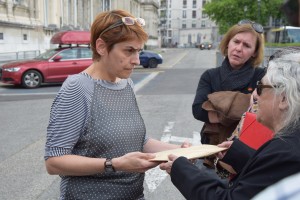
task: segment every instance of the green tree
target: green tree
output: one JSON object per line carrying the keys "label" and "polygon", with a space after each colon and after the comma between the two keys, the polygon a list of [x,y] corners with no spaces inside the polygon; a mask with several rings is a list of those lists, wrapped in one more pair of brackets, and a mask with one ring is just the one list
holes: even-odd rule
{"label": "green tree", "polygon": [[220,34],[224,34],[228,29],[231,26],[235,24],[242,19],[247,19],[258,22],[264,26],[268,22],[270,17],[273,17],[273,19],[279,19],[283,17],[282,12],[281,14],[280,8],[283,3],[283,0],[259,0],[261,1],[255,0],[212,0],[204,6],[205,13],[207,13],[210,18],[219,26],[219,30]]}

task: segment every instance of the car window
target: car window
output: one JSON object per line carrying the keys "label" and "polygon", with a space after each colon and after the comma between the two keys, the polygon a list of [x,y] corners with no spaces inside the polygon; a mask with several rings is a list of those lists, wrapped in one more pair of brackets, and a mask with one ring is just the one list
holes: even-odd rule
{"label": "car window", "polygon": [[58,54],[58,55],[62,57],[61,61],[62,60],[77,59],[78,59],[78,49],[76,48],[72,49],[68,49],[64,50]]}
{"label": "car window", "polygon": [[40,55],[35,58],[41,60],[46,60],[53,56],[53,55],[57,53],[58,50],[56,49],[51,49],[45,52],[46,53],[40,54]]}
{"label": "car window", "polygon": [[90,48],[81,48],[81,58],[92,58],[92,50],[91,52]]}

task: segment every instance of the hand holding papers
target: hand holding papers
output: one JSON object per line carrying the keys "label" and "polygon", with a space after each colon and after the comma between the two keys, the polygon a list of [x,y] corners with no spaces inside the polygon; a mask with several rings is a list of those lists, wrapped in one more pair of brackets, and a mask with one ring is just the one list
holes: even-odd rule
{"label": "hand holding papers", "polygon": [[171,154],[173,154],[179,157],[179,156],[183,156],[187,158],[188,159],[193,159],[200,158],[215,154],[216,153],[226,150],[227,148],[220,147],[213,145],[200,145],[196,146],[192,146],[187,148],[181,148],[170,150],[158,152],[156,153],[156,157],[150,160],[153,161],[169,161],[168,156]]}

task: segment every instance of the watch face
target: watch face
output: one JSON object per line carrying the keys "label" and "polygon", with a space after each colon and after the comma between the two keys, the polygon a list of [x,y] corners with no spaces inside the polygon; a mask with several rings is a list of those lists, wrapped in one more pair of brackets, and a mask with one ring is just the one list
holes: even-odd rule
{"label": "watch face", "polygon": [[112,161],[109,159],[108,158],[105,162],[105,171],[108,172],[115,172],[115,171],[112,165]]}

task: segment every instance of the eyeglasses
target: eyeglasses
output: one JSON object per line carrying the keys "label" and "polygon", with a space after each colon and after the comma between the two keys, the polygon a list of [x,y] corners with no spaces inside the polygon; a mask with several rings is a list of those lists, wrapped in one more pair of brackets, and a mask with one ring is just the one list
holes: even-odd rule
{"label": "eyeglasses", "polygon": [[142,18],[137,18],[127,17],[123,17],[115,23],[111,25],[102,31],[99,36],[100,37],[106,32],[112,29],[122,25],[124,24],[130,26],[130,25],[134,25],[136,23],[141,26],[145,26],[145,20]]}
{"label": "eyeglasses", "polygon": [[239,20],[238,25],[249,24],[251,24],[253,29],[258,33],[263,33],[264,31],[264,29],[262,25],[258,23],[245,19],[240,21]]}
{"label": "eyeglasses", "polygon": [[262,81],[257,81],[257,85],[256,90],[258,96],[261,96],[263,88],[279,88],[279,86],[275,85],[265,85],[260,82]]}

